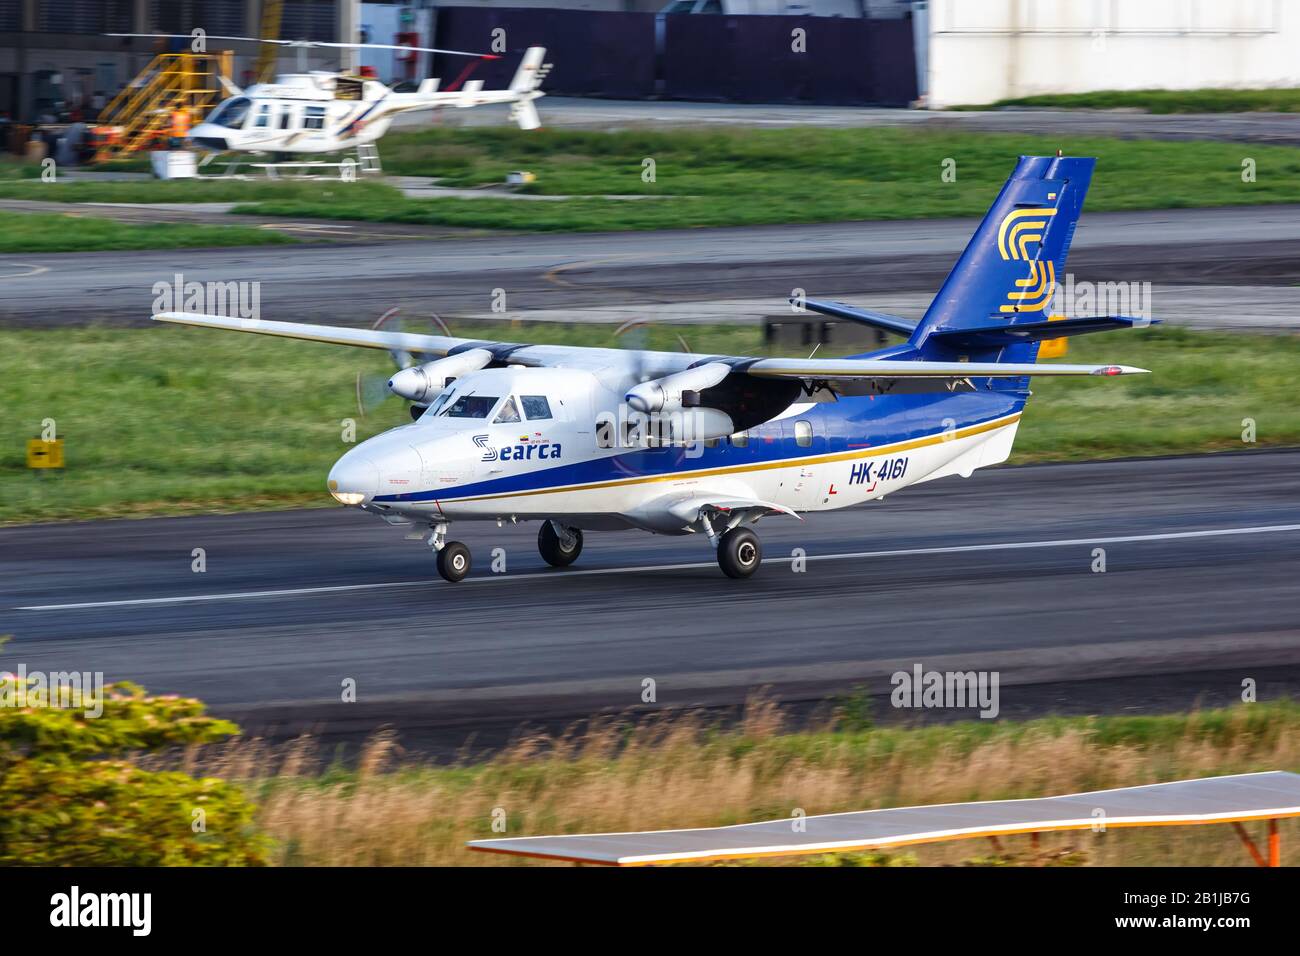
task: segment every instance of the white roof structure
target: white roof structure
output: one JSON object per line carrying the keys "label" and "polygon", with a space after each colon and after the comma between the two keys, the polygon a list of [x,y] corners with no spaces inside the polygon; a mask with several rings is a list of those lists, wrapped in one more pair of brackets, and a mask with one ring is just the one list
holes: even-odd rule
{"label": "white roof structure", "polygon": [[1050,797],[868,810],[711,828],[637,832],[524,837],[473,841],[467,845],[474,850],[587,863],[627,866],[768,856],[785,856],[884,848],[955,839],[1078,829],[1230,823],[1300,816],[1300,774],[1276,771],[1197,779]]}

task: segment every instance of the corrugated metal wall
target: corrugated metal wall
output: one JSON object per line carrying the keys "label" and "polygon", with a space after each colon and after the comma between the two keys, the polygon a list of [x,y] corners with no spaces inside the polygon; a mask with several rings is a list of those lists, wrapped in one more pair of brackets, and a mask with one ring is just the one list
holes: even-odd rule
{"label": "corrugated metal wall", "polygon": [[[854,105],[905,105],[917,97],[915,57],[910,19],[875,20],[847,18],[765,16],[677,15],[518,8],[440,7],[436,12],[435,45],[443,48],[490,51],[495,29],[504,29],[507,53],[501,61],[478,64],[472,75],[490,87],[506,85],[526,46],[545,45],[554,68],[544,87],[552,94],[776,103],[785,102]],[[433,71],[447,83],[459,76],[467,62],[462,58],[437,56]],[[795,30],[802,30],[803,49],[795,44]]]}

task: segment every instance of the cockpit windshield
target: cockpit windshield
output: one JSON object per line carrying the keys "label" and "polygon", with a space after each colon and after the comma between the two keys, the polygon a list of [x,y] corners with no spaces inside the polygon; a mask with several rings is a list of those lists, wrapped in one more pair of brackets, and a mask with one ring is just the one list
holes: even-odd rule
{"label": "cockpit windshield", "polygon": [[206,121],[211,123],[229,128],[242,128],[252,102],[246,97],[237,97],[230,100],[218,108]]}
{"label": "cockpit windshield", "polygon": [[446,417],[457,418],[485,419],[500,400],[498,396],[462,395],[445,410],[437,413]]}

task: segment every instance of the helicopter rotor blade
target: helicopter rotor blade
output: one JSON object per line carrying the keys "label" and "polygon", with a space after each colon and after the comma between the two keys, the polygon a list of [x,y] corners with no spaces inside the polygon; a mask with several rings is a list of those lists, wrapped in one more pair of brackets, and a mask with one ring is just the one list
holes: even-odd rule
{"label": "helicopter rotor blade", "polygon": [[[361,49],[379,49],[439,53],[448,55],[469,56],[492,60],[501,58],[496,54],[390,44],[348,43],[321,41],[274,39],[257,37],[247,37],[216,35],[204,35],[205,40],[233,41],[263,43],[289,47]],[[105,33],[105,36],[127,38],[178,39],[193,40],[199,38],[192,34]]]}

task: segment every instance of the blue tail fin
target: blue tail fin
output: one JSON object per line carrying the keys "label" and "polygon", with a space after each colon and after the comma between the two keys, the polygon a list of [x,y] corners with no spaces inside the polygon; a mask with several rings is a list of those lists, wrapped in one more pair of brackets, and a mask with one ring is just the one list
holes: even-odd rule
{"label": "blue tail fin", "polygon": [[1038,341],[990,344],[983,349],[969,336],[953,335],[962,330],[987,329],[992,325],[1045,320],[1058,281],[1064,278],[1067,255],[1095,166],[1094,158],[1021,156],[1014,170],[909,340],[923,357],[950,360],[965,356],[971,361],[1034,362],[1037,356]]}

